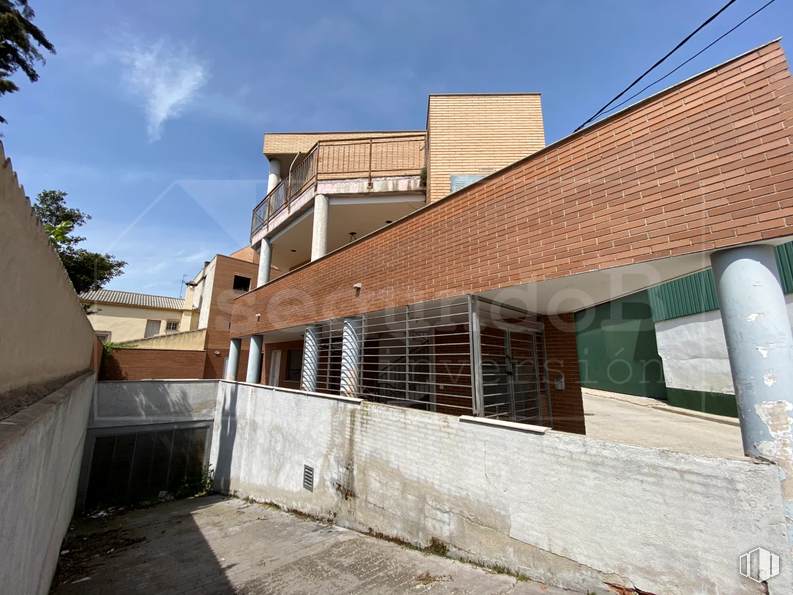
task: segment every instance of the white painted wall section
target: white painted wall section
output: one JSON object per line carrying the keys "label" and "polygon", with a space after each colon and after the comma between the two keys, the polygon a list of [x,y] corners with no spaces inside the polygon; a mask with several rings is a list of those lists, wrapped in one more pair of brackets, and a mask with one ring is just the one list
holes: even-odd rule
{"label": "white painted wall section", "polygon": [[[663,362],[666,385],[672,388],[728,394],[734,394],[732,379],[720,311],[718,310],[660,322],[655,325],[658,350]],[[789,322],[793,325],[793,294],[785,296]]]}

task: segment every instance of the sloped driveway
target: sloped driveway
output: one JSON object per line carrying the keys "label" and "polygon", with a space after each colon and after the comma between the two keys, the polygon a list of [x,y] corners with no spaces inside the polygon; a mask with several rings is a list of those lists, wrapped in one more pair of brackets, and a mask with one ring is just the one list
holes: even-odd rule
{"label": "sloped driveway", "polygon": [[305,519],[271,507],[218,496],[165,503],[150,509],[134,510],[123,515],[75,520],[65,542],[52,592],[58,595],[195,594],[262,594],[287,595],[330,594],[334,595],[357,594],[365,595],[421,593],[448,594],[571,595],[570,591],[547,587],[489,571],[440,556],[431,555],[359,533]]}

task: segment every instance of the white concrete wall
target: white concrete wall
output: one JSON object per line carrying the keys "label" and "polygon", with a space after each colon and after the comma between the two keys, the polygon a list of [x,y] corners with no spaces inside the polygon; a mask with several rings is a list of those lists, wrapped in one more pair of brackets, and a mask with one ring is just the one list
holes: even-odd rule
{"label": "white concrete wall", "polygon": [[57,562],[61,543],[72,517],[86,425],[94,384],[94,374],[88,372],[0,424],[0,591],[5,595],[28,595],[48,593]]}
{"label": "white concrete wall", "polygon": [[118,381],[98,382],[88,423],[89,429],[162,423],[175,423],[213,420],[216,406],[218,380],[149,380],[145,381]]}
{"label": "white concrete wall", "polygon": [[[580,591],[614,595],[606,583],[638,588],[644,592],[685,595],[763,593],[763,587],[739,576],[738,557],[760,545],[782,556],[782,575],[768,583],[771,595],[793,593],[781,494],[775,466],[621,445],[558,432],[537,433],[397,407],[224,381],[220,383],[211,457],[218,489],[334,520],[338,524],[380,533],[427,546],[433,537],[448,544],[451,554],[489,564],[500,564],[547,583]],[[305,464],[315,467],[314,492],[301,487]]]}
{"label": "white concrete wall", "polygon": [[[658,351],[663,360],[664,374],[667,386],[673,388],[728,394],[734,394],[734,391],[720,311],[719,310],[663,321],[655,324]],[[785,296],[789,319],[793,326],[793,294]]]}
{"label": "white concrete wall", "polygon": [[51,387],[53,382],[75,376],[89,367],[94,340],[94,333],[58,255],[52,247],[45,231],[35,215],[0,144],[0,246],[0,346],[0,400],[4,392],[39,387]]}

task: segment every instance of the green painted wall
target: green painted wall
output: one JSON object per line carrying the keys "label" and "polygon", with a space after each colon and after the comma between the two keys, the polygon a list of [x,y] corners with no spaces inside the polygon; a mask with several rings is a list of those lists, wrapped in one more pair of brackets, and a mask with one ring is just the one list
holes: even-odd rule
{"label": "green painted wall", "polygon": [[719,415],[737,418],[738,416],[737,404],[734,395],[667,387],[667,392],[668,404],[677,407]]}
{"label": "green painted wall", "polygon": [[[649,298],[652,309],[653,320],[657,322],[720,309],[713,274],[711,268],[703,271],[653,287],[648,290]],[[775,247],[775,254],[785,294],[793,293],[793,242]]]}
{"label": "green painted wall", "polygon": [[662,399],[667,399],[661,358],[658,353],[650,300],[647,292],[643,291],[632,295],[576,313],[575,318],[578,353],[583,387]]}

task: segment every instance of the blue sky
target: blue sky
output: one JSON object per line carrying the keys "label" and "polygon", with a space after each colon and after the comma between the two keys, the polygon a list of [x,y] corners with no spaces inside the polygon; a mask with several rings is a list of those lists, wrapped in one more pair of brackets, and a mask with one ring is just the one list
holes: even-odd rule
{"label": "blue sky", "polygon": [[[183,273],[192,277],[215,253],[229,253],[247,244],[251,210],[264,194],[267,163],[260,150],[264,132],[289,131],[423,129],[428,93],[541,92],[547,143],[565,137],[715,11],[726,1],[643,1],[413,1],[256,2],[185,0],[122,2],[31,0],[37,22],[59,52],[39,68],[40,80],[35,85],[20,79],[21,92],[0,98],[5,148],[30,198],[46,188],[69,192],[68,202],[94,216],[80,232],[88,249],[111,253],[129,262],[125,273],[108,288],[179,296]],[[793,39],[793,8],[789,0],[778,1],[657,87],[648,94],[782,35]],[[766,2],[762,0],[739,0],[651,76],[667,72]]]}

